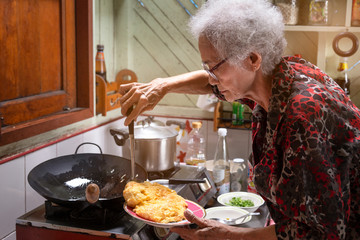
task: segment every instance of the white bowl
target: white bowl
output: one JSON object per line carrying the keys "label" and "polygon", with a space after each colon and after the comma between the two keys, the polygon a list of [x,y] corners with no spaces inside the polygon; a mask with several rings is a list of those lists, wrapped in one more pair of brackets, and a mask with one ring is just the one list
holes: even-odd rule
{"label": "white bowl", "polygon": [[[249,212],[255,212],[260,206],[264,204],[264,201],[262,197],[256,194],[247,192],[229,192],[231,193],[226,193],[219,196],[218,195],[217,201],[221,204],[225,206],[230,206],[232,205],[228,205],[229,201],[234,197],[240,197],[244,200],[251,200],[254,204],[254,206],[250,207],[238,207],[248,211]],[[233,207],[237,207],[238,206],[231,206]]]}

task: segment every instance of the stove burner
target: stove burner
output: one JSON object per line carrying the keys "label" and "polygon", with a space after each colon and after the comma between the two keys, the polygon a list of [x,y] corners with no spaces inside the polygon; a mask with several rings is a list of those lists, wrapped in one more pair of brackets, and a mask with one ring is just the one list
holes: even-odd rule
{"label": "stove burner", "polygon": [[153,172],[148,172],[148,179],[150,180],[163,179],[167,179],[169,178],[181,168],[178,167],[174,167],[170,169],[169,170]]}
{"label": "stove burner", "polygon": [[45,218],[50,220],[54,220],[69,221],[81,225],[89,225],[100,228],[104,227],[108,227],[113,223],[117,222],[125,213],[125,211],[117,209],[111,209],[102,207],[100,204],[84,204],[83,206],[74,208],[58,205],[46,200],[45,203]]}

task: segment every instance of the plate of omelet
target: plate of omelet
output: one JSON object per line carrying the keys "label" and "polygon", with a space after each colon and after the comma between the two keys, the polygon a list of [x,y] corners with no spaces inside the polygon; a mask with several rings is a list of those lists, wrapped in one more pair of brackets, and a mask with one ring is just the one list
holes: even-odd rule
{"label": "plate of omelet", "polygon": [[201,218],[205,217],[206,213],[203,207],[192,201],[184,199],[173,190],[158,183],[146,181],[140,183],[135,181],[131,181],[124,187],[123,195],[125,199],[124,210],[133,217],[138,219],[150,225],[157,227],[167,228],[191,224],[184,216],[184,211],[188,209],[193,212],[196,216]]}

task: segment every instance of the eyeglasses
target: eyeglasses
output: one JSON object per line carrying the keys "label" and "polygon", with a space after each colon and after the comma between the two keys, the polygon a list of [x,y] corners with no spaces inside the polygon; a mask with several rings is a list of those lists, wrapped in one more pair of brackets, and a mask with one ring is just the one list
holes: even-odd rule
{"label": "eyeglasses", "polygon": [[222,64],[226,62],[228,58],[226,58],[224,59],[217,64],[212,68],[210,69],[207,63],[202,62],[202,65],[204,69],[214,80],[219,81],[219,80],[215,74],[214,73],[215,70],[219,68]]}

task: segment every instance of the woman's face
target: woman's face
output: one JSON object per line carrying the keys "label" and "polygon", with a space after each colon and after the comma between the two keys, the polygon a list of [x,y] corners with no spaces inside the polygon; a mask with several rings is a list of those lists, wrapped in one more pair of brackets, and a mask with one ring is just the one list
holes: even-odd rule
{"label": "woman's face", "polygon": [[[241,68],[230,65],[228,61],[222,64],[215,70],[212,72],[217,76],[218,81],[213,78],[209,76],[209,83],[212,85],[217,85],[219,91],[223,94],[227,101],[232,102],[238,99],[247,97],[251,90],[254,82],[255,76],[255,72],[251,70],[250,59],[245,59],[243,63],[243,68]],[[199,48],[201,55],[202,61],[208,65],[210,69],[223,60],[218,56],[216,51],[206,37],[201,36],[199,39]]]}

